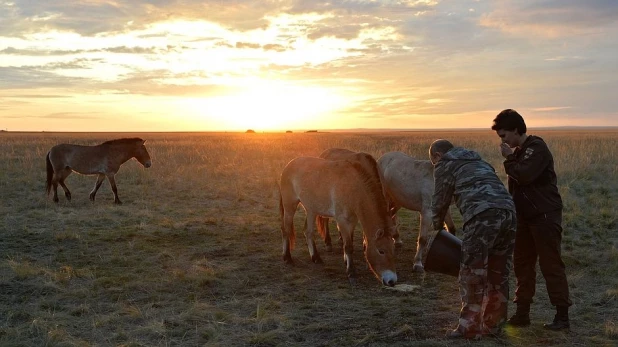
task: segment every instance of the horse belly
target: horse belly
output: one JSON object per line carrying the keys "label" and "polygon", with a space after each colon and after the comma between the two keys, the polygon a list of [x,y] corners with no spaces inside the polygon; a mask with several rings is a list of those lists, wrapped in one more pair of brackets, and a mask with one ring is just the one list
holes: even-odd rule
{"label": "horse belly", "polygon": [[407,209],[415,211],[421,211],[422,208],[426,200],[430,201],[432,196],[428,196],[428,200],[423,198],[423,195],[419,192],[409,192],[406,194],[405,192],[404,194],[398,193],[394,200],[398,203],[397,204]]}
{"label": "horse belly", "polygon": [[303,191],[299,195],[300,200],[307,212],[317,215],[328,217],[334,217],[335,213],[335,207],[331,196],[314,191],[307,190]]}
{"label": "horse belly", "polygon": [[414,185],[418,185],[418,181],[386,178],[383,183],[386,187],[389,197],[394,201],[396,205],[409,209],[419,211],[423,203],[423,197],[419,188]]}
{"label": "horse belly", "polygon": [[106,173],[109,171],[107,167],[107,161],[101,159],[96,156],[91,156],[87,155],[78,155],[74,156],[70,162],[70,168],[74,171],[80,174],[86,175],[101,174]]}

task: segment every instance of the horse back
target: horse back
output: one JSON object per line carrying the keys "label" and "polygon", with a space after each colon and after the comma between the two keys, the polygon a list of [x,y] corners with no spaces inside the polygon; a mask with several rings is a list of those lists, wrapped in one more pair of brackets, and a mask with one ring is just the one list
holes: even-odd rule
{"label": "horse back", "polygon": [[49,158],[55,172],[68,168],[76,172],[83,174],[89,174],[104,173],[108,171],[106,156],[105,152],[101,146],[89,146],[70,144],[58,144],[50,149],[49,154]]}
{"label": "horse back", "polygon": [[363,184],[362,167],[357,163],[345,160],[339,160],[335,161],[312,157],[300,157],[291,161],[283,170],[280,183],[283,201],[300,201],[308,211],[318,215],[333,217],[337,214],[344,213],[350,213],[355,207]]}
{"label": "horse back", "polygon": [[398,205],[412,210],[419,211],[424,207],[430,206],[432,196],[434,191],[433,166],[429,160],[419,160],[411,157],[401,152],[388,152],[378,159],[378,166],[381,173],[384,187],[390,197]]}
{"label": "horse back", "polygon": [[329,148],[325,150],[319,155],[319,159],[320,158],[332,160],[345,160],[350,158],[354,156],[357,152],[342,148]]}

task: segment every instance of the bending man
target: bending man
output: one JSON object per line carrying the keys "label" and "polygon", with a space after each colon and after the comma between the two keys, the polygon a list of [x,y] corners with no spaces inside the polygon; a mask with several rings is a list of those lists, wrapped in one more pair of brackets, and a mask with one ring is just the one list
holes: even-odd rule
{"label": "bending man", "polygon": [[430,158],[435,167],[434,174],[435,190],[432,202],[433,225],[435,230],[444,225],[444,218],[453,196],[457,207],[463,216],[462,252],[459,279],[462,304],[458,326],[446,335],[450,338],[479,338],[484,335],[495,335],[500,333],[506,321],[509,295],[508,278],[512,262],[516,227],[515,205],[504,185],[497,176],[493,167],[473,151],[453,146],[448,140],[437,140],[431,144],[429,151]]}

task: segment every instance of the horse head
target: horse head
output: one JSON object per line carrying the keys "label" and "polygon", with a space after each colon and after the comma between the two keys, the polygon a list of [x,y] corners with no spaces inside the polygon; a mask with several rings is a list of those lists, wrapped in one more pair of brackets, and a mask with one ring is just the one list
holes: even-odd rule
{"label": "horse head", "polygon": [[392,232],[387,229],[378,229],[373,237],[369,236],[364,241],[364,250],[365,256],[370,267],[374,273],[382,282],[385,286],[394,286],[397,281],[397,276],[395,268],[394,242]]}
{"label": "horse head", "polygon": [[151,166],[152,162],[149,154],[145,146],[145,140],[141,140],[141,142],[138,142],[134,157],[146,168],[152,167]]}

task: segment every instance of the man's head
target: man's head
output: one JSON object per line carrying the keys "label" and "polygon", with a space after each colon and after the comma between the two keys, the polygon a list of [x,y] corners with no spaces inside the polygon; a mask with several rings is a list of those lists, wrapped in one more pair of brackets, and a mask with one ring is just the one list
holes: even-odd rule
{"label": "man's head", "polygon": [[438,139],[431,144],[429,148],[429,157],[433,165],[436,165],[440,160],[444,154],[454,147],[452,143],[447,140],[442,139]]}
{"label": "man's head", "polygon": [[523,117],[516,111],[512,109],[505,109],[499,113],[493,121],[493,125],[491,129],[496,131],[497,135],[502,139],[502,142],[508,144],[511,148],[521,145],[526,136],[527,128]]}

